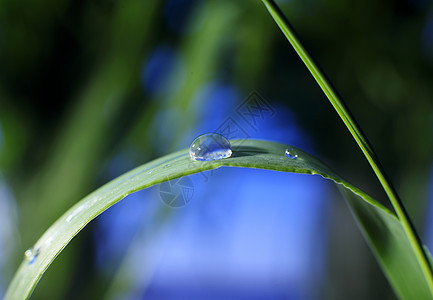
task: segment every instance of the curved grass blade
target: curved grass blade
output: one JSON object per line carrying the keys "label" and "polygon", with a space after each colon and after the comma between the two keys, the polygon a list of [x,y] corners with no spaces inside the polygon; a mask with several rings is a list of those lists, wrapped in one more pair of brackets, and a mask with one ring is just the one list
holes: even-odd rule
{"label": "curved grass blade", "polygon": [[355,140],[370,164],[377,177],[389,199],[415,252],[418,261],[426,279],[430,290],[430,298],[433,298],[433,270],[429,261],[429,254],[425,251],[421,241],[402,202],[382,166],[370,143],[346,105],[325,75],[305,48],[297,36],[294,30],[276,3],[272,0],[262,0],[271,15],[299,56],[302,60],[333,106]]}
{"label": "curved grass blade", "polygon": [[[132,170],[103,186],[80,201],[70,209],[53,224],[34,245],[34,249],[38,254],[36,258],[32,260],[25,259],[19,268],[12,281],[5,296],[6,300],[28,298],[46,269],[78,232],[97,216],[129,194],[156,184],[180,177],[225,166],[264,169],[305,174],[318,174],[339,184],[348,196],[350,206],[359,220],[385,272],[398,295],[406,299],[428,299],[429,290],[413,251],[401,225],[396,216],[360,190],[351,185],[329,169],[317,159],[298,149],[278,143],[254,140],[244,140],[242,141],[231,141],[233,148],[233,155],[229,158],[207,162],[191,160],[187,149],[176,152],[152,161]],[[288,159],[285,155],[285,149],[297,152],[297,159]]]}

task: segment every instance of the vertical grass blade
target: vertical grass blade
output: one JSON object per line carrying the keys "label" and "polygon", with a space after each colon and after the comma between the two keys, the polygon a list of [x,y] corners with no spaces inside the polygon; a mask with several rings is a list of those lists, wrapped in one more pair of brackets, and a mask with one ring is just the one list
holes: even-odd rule
{"label": "vertical grass blade", "polygon": [[433,274],[429,262],[428,256],[423,247],[420,239],[395,189],[392,185],[383,168],[378,158],[366,137],[350,112],[348,108],[325,75],[302,44],[296,34],[294,30],[277,5],[273,0],[262,0],[272,17],[311,73],[333,106],[366,157],[384,189],[397,215],[412,246],[429,287],[433,298]]}

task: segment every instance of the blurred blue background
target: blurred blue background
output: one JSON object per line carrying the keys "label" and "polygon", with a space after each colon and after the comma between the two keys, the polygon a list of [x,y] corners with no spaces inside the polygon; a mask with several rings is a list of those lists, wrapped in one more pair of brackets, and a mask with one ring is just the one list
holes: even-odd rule
{"label": "blurred blue background", "polygon": [[[4,293],[24,253],[59,216],[81,198],[106,182],[139,165],[170,152],[189,147],[194,137],[207,132],[218,132],[231,139],[259,138],[290,144],[317,156],[343,176],[388,206],[386,198],[363,156],[314,81],[278,29],[260,1],[247,0],[81,1],[60,0],[23,1],[1,0],[0,9],[0,296]],[[66,248],[47,271],[34,292],[33,299],[395,299],[394,295],[363,238],[341,196],[332,184],[319,177],[249,169],[223,168],[189,176],[190,198],[185,206],[174,208],[162,202],[160,185],[130,195],[90,223]],[[433,250],[432,132],[433,128],[433,7],[430,1],[302,1],[277,1],[306,44],[343,96],[374,145],[427,245]]]}

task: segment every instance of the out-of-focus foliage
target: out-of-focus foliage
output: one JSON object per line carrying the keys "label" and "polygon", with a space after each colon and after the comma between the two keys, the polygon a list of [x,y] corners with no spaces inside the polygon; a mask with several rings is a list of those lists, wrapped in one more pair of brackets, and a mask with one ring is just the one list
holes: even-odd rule
{"label": "out-of-focus foliage", "polygon": [[[259,1],[251,0],[78,1],[58,0],[24,1],[2,0],[0,4],[0,163],[3,205],[9,218],[1,218],[1,228],[12,228],[0,237],[8,236],[7,259],[2,260],[2,289],[8,283],[26,248],[30,247],[47,227],[81,197],[120,173],[153,158],[186,146],[198,134],[216,129],[253,90],[258,90],[277,112],[276,118],[264,120],[258,130],[246,130],[251,137],[266,137],[310,148],[352,182],[357,183],[376,198],[385,199],[368,165],[307,71],[290,48]],[[422,234],[427,203],[428,181],[432,164],[433,96],[433,7],[429,1],[308,1],[281,1],[281,6],[309,49],[321,64],[354,113],[373,144]],[[322,252],[326,267],[320,294],[333,299],[343,299],[355,296],[381,299],[393,296],[341,201],[330,201],[328,248]],[[98,247],[93,234],[99,227],[95,225],[86,229],[57,260],[38,286],[33,299],[94,298],[101,294],[116,295],[113,285],[119,290],[131,283],[115,271],[125,269],[118,259],[98,266]],[[163,222],[177,213],[156,213],[147,225],[159,233]],[[151,278],[151,267],[140,273],[145,278]],[[353,269],[360,275],[356,282],[351,276]],[[341,285],[341,278],[353,279]],[[219,182],[218,174],[211,179]]]}

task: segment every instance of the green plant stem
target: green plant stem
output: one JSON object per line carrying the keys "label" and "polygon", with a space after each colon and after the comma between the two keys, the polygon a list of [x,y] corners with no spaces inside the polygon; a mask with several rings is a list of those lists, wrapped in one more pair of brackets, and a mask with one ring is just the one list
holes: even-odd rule
{"label": "green plant stem", "polygon": [[333,106],[361,149],[373,169],[388,197],[397,215],[414,250],[433,297],[433,275],[427,255],[423,248],[422,243],[412,223],[406,210],[395,189],[392,185],[383,168],[376,154],[346,105],[331,84],[327,78],[304,47],[296,35],[294,30],[277,5],[273,0],[262,0],[271,15],[288,40],[311,73]]}

